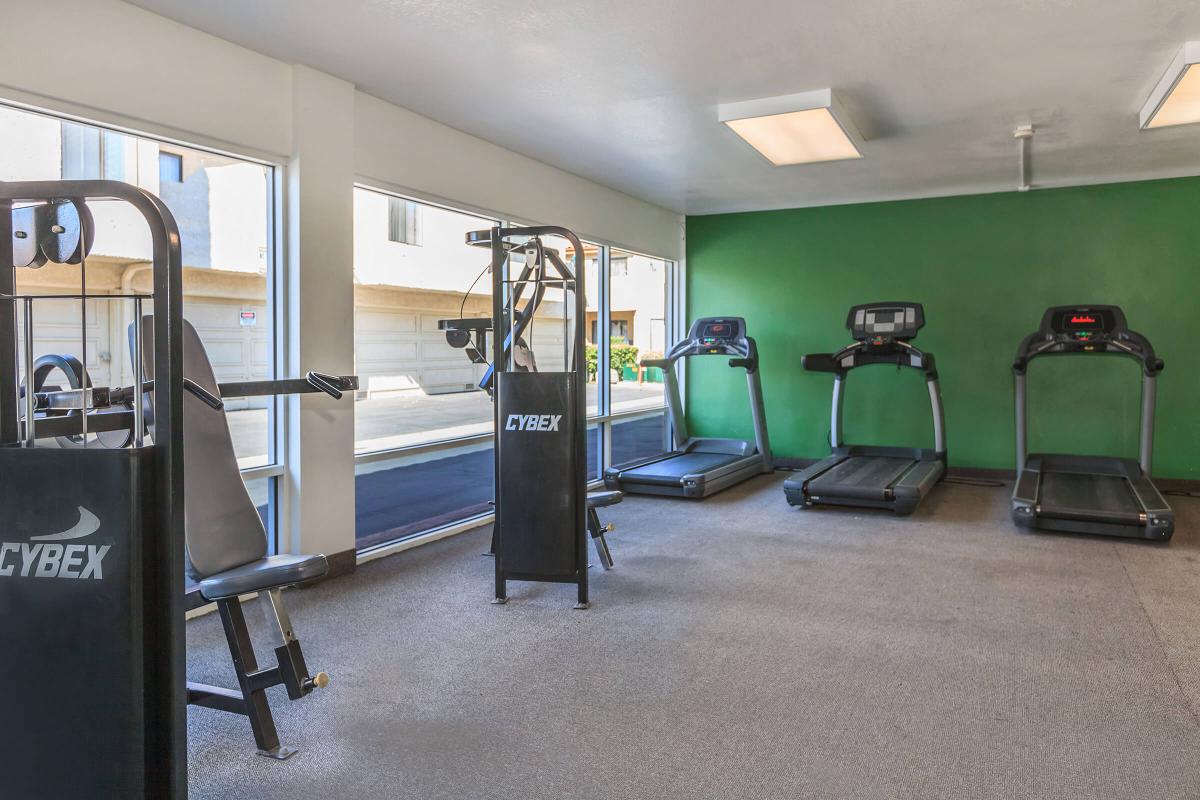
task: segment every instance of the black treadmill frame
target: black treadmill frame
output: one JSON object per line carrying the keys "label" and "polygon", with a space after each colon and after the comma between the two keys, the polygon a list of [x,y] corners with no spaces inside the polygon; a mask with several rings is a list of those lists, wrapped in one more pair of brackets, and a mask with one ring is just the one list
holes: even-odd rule
{"label": "black treadmill frame", "polygon": [[[1016,480],[1012,497],[1012,516],[1015,524],[1022,528],[1168,541],[1174,533],[1174,512],[1151,480],[1157,377],[1165,365],[1144,335],[1129,329],[1123,310],[1113,305],[1051,306],[1043,315],[1039,329],[1022,340],[1013,363],[1016,428]],[[1108,354],[1134,358],[1142,365],[1142,401],[1138,460],[1106,456],[1029,453],[1027,421],[1027,369],[1030,361],[1044,355]],[[1124,478],[1132,497],[1143,507],[1137,519],[1096,509],[1065,509],[1043,503],[1043,474],[1061,473]],[[1073,340],[1067,334],[1055,333],[1052,324],[1057,315],[1065,313],[1094,313],[1112,321],[1112,329],[1085,341]]]}
{"label": "black treadmill frame", "polygon": [[[911,514],[934,485],[944,477],[947,457],[944,412],[936,363],[933,354],[921,350],[903,339],[891,339],[879,348],[862,341],[856,341],[834,354],[809,354],[802,357],[802,367],[807,370],[834,374],[830,422],[830,455],[790,477],[784,484],[785,496],[790,505],[811,508],[817,505],[830,505],[887,509],[901,516]],[[852,369],[878,364],[918,369],[924,374],[933,418],[935,443],[933,449],[870,445],[853,445],[844,443],[842,423],[846,379]],[[913,463],[884,489],[881,498],[869,498],[845,493],[815,492],[813,483],[840,465],[853,458],[909,458]],[[908,302],[879,302],[851,308],[846,327],[853,330],[855,310],[872,306],[916,306],[919,316],[918,329],[924,325],[923,309],[920,304]]]}
{"label": "black treadmill frame", "polygon": [[[642,366],[659,367],[664,376],[671,440],[671,450],[653,456],[606,468],[603,478],[606,488],[630,494],[693,498],[703,498],[759,475],[773,472],[774,466],[767,429],[757,345],[753,337],[745,335],[746,349],[715,348],[704,345],[699,339],[700,324],[713,321],[736,321],[746,331],[745,319],[738,317],[716,316],[693,319],[688,336],[676,344],[663,359],[642,359]],[[675,368],[678,362],[689,357],[714,355],[735,356],[728,361],[730,368],[745,369],[755,441],[708,437],[692,437],[688,429]],[[644,474],[645,468],[658,464],[678,463],[691,454],[727,455],[725,462],[693,472],[677,471],[670,477],[651,477]]]}

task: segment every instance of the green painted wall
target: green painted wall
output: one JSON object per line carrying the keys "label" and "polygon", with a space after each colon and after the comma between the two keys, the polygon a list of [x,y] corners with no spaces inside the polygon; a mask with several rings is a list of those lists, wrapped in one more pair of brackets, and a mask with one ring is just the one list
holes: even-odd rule
{"label": "green painted wall", "polygon": [[[761,350],[765,400],[773,449],[778,457],[817,457],[826,453],[831,375],[801,371],[801,354],[833,351],[851,341],[843,323],[851,304],[884,300],[911,300],[925,304],[926,325],[914,343],[936,355],[942,379],[951,465],[1011,469],[1015,456],[1011,361],[1022,336],[1034,330],[1048,305],[1109,302],[1123,307],[1131,327],[1147,335],[1167,365],[1159,381],[1155,475],[1200,479],[1200,425],[1196,412],[1200,366],[1200,178],[1015,193],[695,217],[687,219],[688,315],[743,315]],[[1042,358],[1030,365],[1030,446],[1032,451],[1137,455],[1141,373],[1132,359],[1108,356]],[[915,370],[873,365],[854,371],[848,381],[845,432],[847,442],[931,446],[932,428],[923,381]],[[689,420],[696,434],[751,436],[744,381],[720,359],[696,358],[689,365]]]}

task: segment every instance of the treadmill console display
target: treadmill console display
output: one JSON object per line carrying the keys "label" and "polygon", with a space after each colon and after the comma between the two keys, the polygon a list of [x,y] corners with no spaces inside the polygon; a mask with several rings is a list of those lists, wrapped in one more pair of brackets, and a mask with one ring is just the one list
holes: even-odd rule
{"label": "treadmill console display", "polygon": [[924,324],[923,306],[918,303],[894,302],[886,302],[860,305],[852,307],[847,318],[847,326],[855,340],[863,342],[872,347],[884,347],[896,341],[907,341],[915,337]]}
{"label": "treadmill console display", "polygon": [[1146,375],[1154,375],[1163,369],[1163,361],[1157,357],[1151,344],[1142,334],[1129,329],[1123,309],[1114,305],[1077,305],[1051,307],[1045,311],[1037,331],[1025,337],[1018,348],[1013,364],[1015,374],[1023,374],[1030,359],[1043,355],[1054,354],[1102,353],[1121,354],[1141,361]]}
{"label": "treadmill console display", "polygon": [[740,352],[745,349],[745,323],[742,318],[730,317],[726,318],[699,318],[693,325],[690,337],[701,353],[729,353]]}
{"label": "treadmill console display", "polygon": [[1075,308],[1071,309],[1056,309],[1051,316],[1050,332],[1057,337],[1063,337],[1082,344],[1090,343],[1100,337],[1112,334],[1117,328],[1115,317],[1110,310],[1103,308]]}

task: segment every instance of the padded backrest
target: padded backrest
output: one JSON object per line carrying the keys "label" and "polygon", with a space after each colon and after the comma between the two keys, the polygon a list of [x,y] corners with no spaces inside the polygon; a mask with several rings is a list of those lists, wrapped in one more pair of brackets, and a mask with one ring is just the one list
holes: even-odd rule
{"label": "padded backrest", "polygon": [[[267,553],[267,536],[260,517],[242,480],[225,412],[213,409],[186,389],[183,396],[185,550],[187,575],[197,581],[265,557]],[[192,325],[183,320],[184,377],[219,397],[219,388],[203,344]],[[143,317],[143,351],[146,379],[153,379],[153,315]],[[131,323],[130,340],[132,345],[134,329]]]}

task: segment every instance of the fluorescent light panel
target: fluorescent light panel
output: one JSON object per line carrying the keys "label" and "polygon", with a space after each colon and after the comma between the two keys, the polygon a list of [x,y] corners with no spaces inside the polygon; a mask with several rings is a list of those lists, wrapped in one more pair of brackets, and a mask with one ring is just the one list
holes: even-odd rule
{"label": "fluorescent light panel", "polygon": [[1151,129],[1185,124],[1200,123],[1200,42],[1188,42],[1181,49],[1143,107],[1140,116],[1140,128]]}
{"label": "fluorescent light panel", "polygon": [[858,158],[862,157],[860,146],[861,138],[831,89],[719,105],[718,118],[775,166],[781,166]]}

